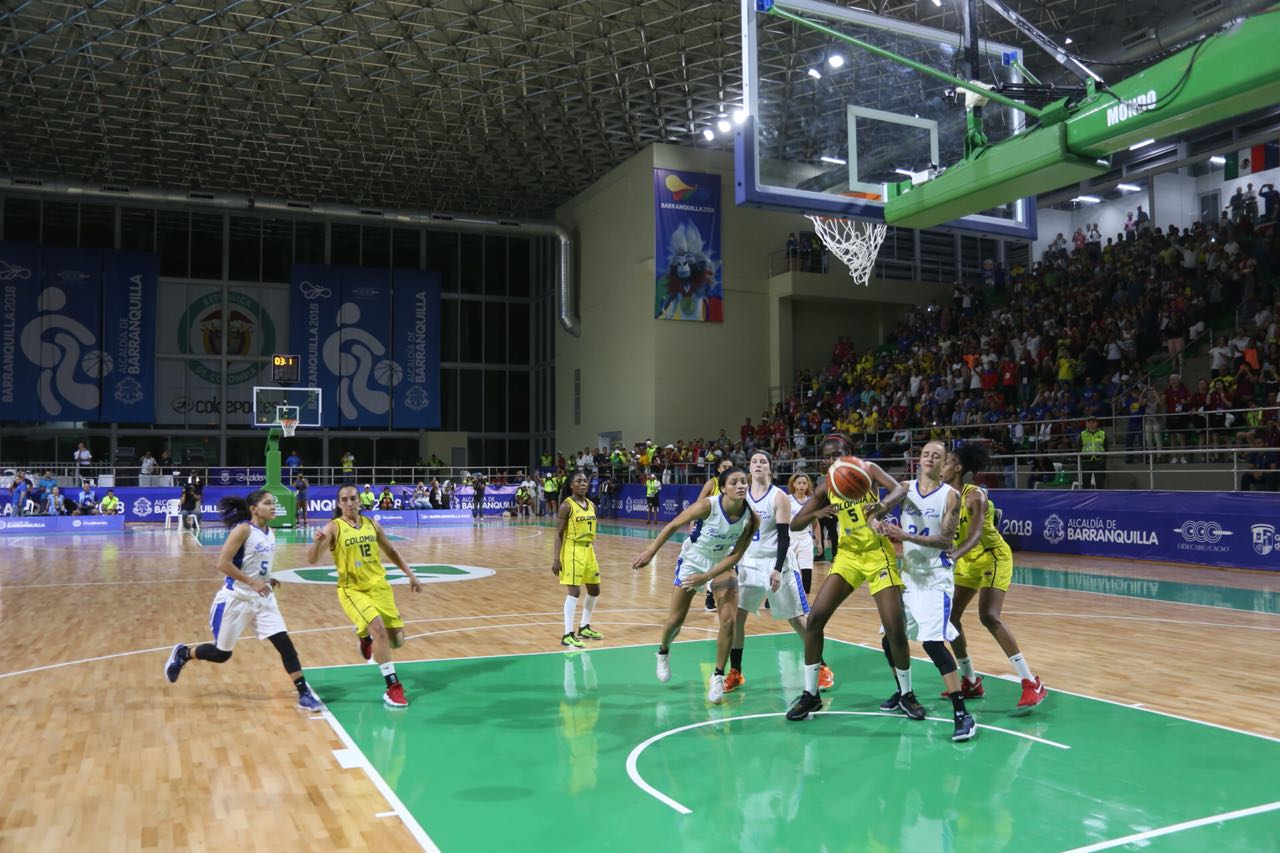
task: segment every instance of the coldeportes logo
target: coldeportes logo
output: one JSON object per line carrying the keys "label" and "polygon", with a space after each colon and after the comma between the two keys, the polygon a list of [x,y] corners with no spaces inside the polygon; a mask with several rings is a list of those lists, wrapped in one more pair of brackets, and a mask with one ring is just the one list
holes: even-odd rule
{"label": "coldeportes logo", "polygon": [[1055,513],[1049,516],[1045,521],[1043,534],[1046,541],[1055,545],[1061,543],[1065,538],[1065,525],[1062,518]]}
{"label": "coldeportes logo", "polygon": [[1255,552],[1261,556],[1267,556],[1280,547],[1280,536],[1277,536],[1275,526],[1267,523],[1253,524],[1251,528],[1252,544]]}
{"label": "coldeportes logo", "polygon": [[1179,528],[1175,528],[1173,532],[1180,533],[1184,541],[1190,543],[1201,543],[1214,544],[1218,542],[1225,536],[1233,535],[1232,531],[1223,529],[1217,521],[1200,521],[1186,520]]}
{"label": "coldeportes logo", "polygon": [[[213,291],[192,301],[177,323],[177,347],[182,354],[217,356],[222,354],[223,332],[226,325],[227,355],[248,357],[269,355],[275,351],[276,331],[269,311],[254,298],[232,289],[228,294],[228,304],[225,318],[220,291]],[[261,365],[255,362],[240,362],[228,372],[227,385],[237,385],[257,379]],[[210,384],[220,384],[222,380],[221,363],[192,361],[188,363],[194,374]]]}
{"label": "coldeportes logo", "polygon": [[[442,583],[477,579],[494,575],[495,571],[488,568],[462,565],[426,564],[409,564],[421,583]],[[338,571],[336,566],[319,566],[307,568],[273,571],[272,577],[282,582],[308,584],[336,585],[338,580]],[[392,564],[385,566],[387,573],[387,580],[392,585],[408,586],[409,578]]]}

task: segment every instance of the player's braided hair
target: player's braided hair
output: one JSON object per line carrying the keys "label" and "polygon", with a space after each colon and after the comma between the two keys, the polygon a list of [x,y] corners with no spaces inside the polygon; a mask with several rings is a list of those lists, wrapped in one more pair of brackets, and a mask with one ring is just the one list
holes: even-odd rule
{"label": "player's braided hair", "polygon": [[251,507],[256,506],[269,492],[263,488],[248,494],[245,498],[225,497],[218,503],[223,523],[228,527],[233,527],[243,522],[249,521],[251,517]]}
{"label": "player's braided hair", "polygon": [[989,449],[982,445],[969,443],[959,447],[954,451],[965,474],[975,475],[984,470],[989,463],[991,455]]}

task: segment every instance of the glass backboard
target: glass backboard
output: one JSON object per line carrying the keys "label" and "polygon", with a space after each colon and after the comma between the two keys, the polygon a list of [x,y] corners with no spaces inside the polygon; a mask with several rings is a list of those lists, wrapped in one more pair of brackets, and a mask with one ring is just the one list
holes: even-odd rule
{"label": "glass backboard", "polygon": [[283,417],[296,418],[299,427],[319,428],[321,424],[322,406],[322,394],[319,388],[254,386],[253,393],[252,427],[264,428],[278,425]]}

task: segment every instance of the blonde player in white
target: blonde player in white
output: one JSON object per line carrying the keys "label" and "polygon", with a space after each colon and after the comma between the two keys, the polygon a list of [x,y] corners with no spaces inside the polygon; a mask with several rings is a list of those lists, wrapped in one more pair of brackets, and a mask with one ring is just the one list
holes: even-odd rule
{"label": "blonde player in white", "polygon": [[[903,600],[908,638],[920,642],[942,676],[948,697],[952,700],[955,726],[952,741],[969,740],[976,731],[976,723],[965,707],[956,661],[945,645],[959,635],[950,622],[952,600],[954,596],[954,566],[946,551],[952,546],[960,509],[960,493],[940,479],[947,448],[940,442],[931,440],[921,449],[917,478],[908,482],[902,502],[901,526],[888,522],[879,523],[881,533],[902,544]],[[897,692],[880,706],[884,710],[896,710],[900,701]]]}
{"label": "blonde player in white", "polygon": [[172,683],[176,682],[183,668],[194,659],[221,664],[230,659],[237,641],[245,630],[252,628],[259,639],[268,639],[280,654],[282,662],[298,693],[298,708],[318,711],[322,706],[306,683],[296,651],[289,636],[272,589],[278,582],[270,577],[276,549],[274,533],[268,524],[276,515],[276,502],[273,494],[259,489],[244,498],[224,498],[220,504],[223,521],[231,529],[220,553],[217,566],[226,577],[214,600],[210,613],[210,625],[214,641],[191,649],[185,644],[175,645],[165,666],[165,677]]}
{"label": "blonde player in white", "polygon": [[[801,531],[791,531],[790,536],[791,550],[797,566],[801,573],[803,588],[807,596],[810,592],[814,559],[815,538],[818,534],[818,523],[815,519]],[[813,482],[807,474],[795,473],[788,479],[787,488],[791,505],[791,517],[794,519],[814,492]]]}
{"label": "blonde player in white", "polygon": [[787,620],[804,643],[805,618],[810,609],[798,567],[791,557],[789,528],[792,512],[791,501],[787,494],[772,484],[771,457],[767,451],[755,450],[749,460],[748,505],[759,518],[758,528],[738,566],[739,600],[729,666],[724,683],[725,692],[731,692],[745,682],[742,667],[747,615],[757,612],[763,602],[768,600],[770,613],[774,620]]}
{"label": "blonde player in white", "polygon": [[720,622],[717,640],[716,667],[710,680],[707,700],[716,705],[723,700],[725,674],[738,607],[738,579],[731,572],[737,565],[758,528],[759,520],[747,505],[747,475],[741,468],[730,467],[718,475],[718,496],[698,499],[666,525],[654,540],[633,562],[633,570],[648,565],[669,537],[686,524],[692,525],[676,562],[672,597],[657,656],[657,679],[666,683],[670,678],[669,648],[685,621],[694,593],[708,584],[715,597]]}

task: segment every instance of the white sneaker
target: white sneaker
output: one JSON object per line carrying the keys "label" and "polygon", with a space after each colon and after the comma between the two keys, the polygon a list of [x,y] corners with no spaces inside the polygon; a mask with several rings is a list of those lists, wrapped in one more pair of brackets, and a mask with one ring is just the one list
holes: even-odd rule
{"label": "white sneaker", "polygon": [[711,677],[707,696],[707,700],[713,704],[719,704],[722,702],[724,693],[724,675],[714,673]]}
{"label": "white sneaker", "polygon": [[669,681],[671,677],[671,672],[669,662],[669,655],[659,653],[656,655],[657,659],[656,674],[659,681],[665,683]]}

